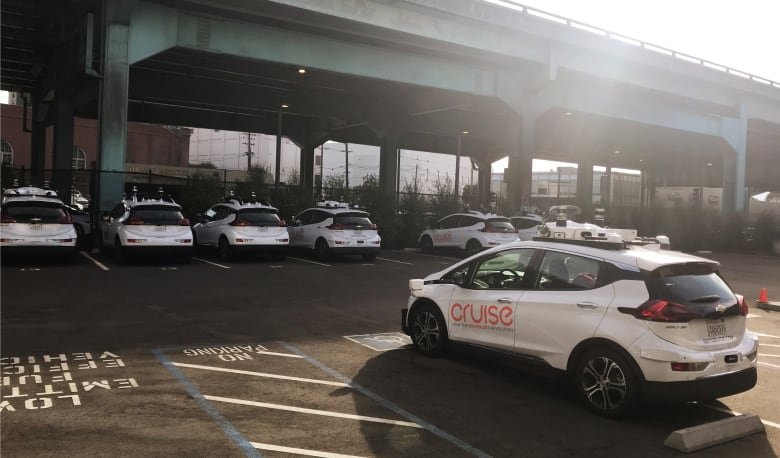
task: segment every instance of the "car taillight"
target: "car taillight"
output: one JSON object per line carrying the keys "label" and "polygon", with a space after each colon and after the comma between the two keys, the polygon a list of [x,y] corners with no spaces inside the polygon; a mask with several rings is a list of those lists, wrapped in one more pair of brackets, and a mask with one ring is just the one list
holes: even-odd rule
{"label": "car taillight", "polygon": [[287,225],[286,220],[282,219],[280,219],[278,223],[278,226],[281,227],[286,227]]}
{"label": "car taillight", "polygon": [[664,322],[687,322],[699,316],[689,310],[686,306],[672,302],[656,299],[651,299],[636,308],[618,307],[619,312],[630,314],[636,318],[649,321]]}
{"label": "car taillight", "polygon": [[126,220],[123,224],[128,225],[143,225],[144,221],[140,218],[136,217],[131,217]]}
{"label": "car taillight", "polygon": [[371,224],[369,228],[371,230],[378,230],[378,225],[376,224]]}
{"label": "car taillight", "polygon": [[0,220],[1,223],[15,223],[16,221],[14,218],[7,215],[2,215],[1,219]]}
{"label": "car taillight", "polygon": [[185,218],[184,218],[180,220],[179,219],[178,225],[183,226],[189,226],[190,224],[190,223],[189,219]]}
{"label": "car taillight", "polygon": [[241,219],[237,219],[230,223],[231,227],[232,226],[244,227],[252,225],[249,222],[249,221]]}
{"label": "car taillight", "polygon": [[739,294],[735,294],[739,305],[740,314],[743,316],[747,316],[748,314],[748,305],[743,296]]}
{"label": "car taillight", "polygon": [[69,214],[68,216],[67,214],[57,219],[56,223],[59,224],[73,224],[72,219]]}
{"label": "car taillight", "polygon": [[347,226],[343,224],[339,223],[334,223],[326,227],[328,228],[326,229],[335,230],[342,230],[346,229]]}

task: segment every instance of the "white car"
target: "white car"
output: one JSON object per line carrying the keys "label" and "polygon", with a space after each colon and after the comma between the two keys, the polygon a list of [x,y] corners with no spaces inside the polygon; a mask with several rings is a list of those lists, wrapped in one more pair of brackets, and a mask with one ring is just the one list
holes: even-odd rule
{"label": "white car", "polygon": [[203,214],[198,216],[198,221],[192,228],[196,246],[216,247],[218,255],[222,260],[228,260],[238,253],[259,252],[271,253],[273,260],[285,260],[289,242],[289,238],[286,227],[286,223],[279,217],[277,209],[252,197],[248,203],[234,196],[229,196],[225,201],[214,205]]}
{"label": "white car", "polygon": [[361,255],[364,261],[374,260],[380,249],[381,241],[376,224],[371,221],[370,214],[346,203],[331,201],[319,202],[317,207],[308,209],[296,215],[288,227],[288,231],[290,238],[290,246],[315,250],[318,259],[325,261],[333,255],[350,254]]}
{"label": "white car", "polygon": [[517,234],[509,219],[505,217],[492,214],[485,214],[475,211],[465,213],[458,213],[447,216],[434,223],[421,233],[418,239],[418,243],[423,252],[430,252],[438,248],[456,248],[464,250],[470,255],[477,253],[486,248],[490,248],[519,240]]}
{"label": "white car", "polygon": [[746,330],[747,303],[720,276],[718,262],[660,248],[658,243],[639,247],[609,236],[609,240],[530,241],[507,244],[473,256],[439,272],[409,282],[411,295],[402,314],[402,327],[419,351],[432,357],[443,353],[451,340],[512,353],[568,373],[587,408],[606,417],[621,417],[641,400],[686,401],[712,399],[749,390],[757,383],[758,336]]}
{"label": "white car", "polygon": [[121,201],[106,215],[102,219],[97,236],[98,248],[102,251],[113,250],[116,261],[121,264],[127,261],[130,255],[142,253],[159,253],[173,256],[177,261],[187,263],[191,261],[193,244],[193,237],[189,221],[182,214],[180,206],[162,192],[153,197],[143,197],[134,192],[132,196]]}
{"label": "white car", "polygon": [[72,220],[55,191],[28,186],[6,189],[3,194],[0,225],[0,245],[3,255],[15,254],[54,253],[67,256],[75,255],[77,238]]}
{"label": "white car", "polygon": [[543,220],[541,216],[531,213],[526,213],[522,215],[509,217],[514,228],[516,229],[519,240],[523,241],[532,240],[537,234],[539,227],[543,222]]}

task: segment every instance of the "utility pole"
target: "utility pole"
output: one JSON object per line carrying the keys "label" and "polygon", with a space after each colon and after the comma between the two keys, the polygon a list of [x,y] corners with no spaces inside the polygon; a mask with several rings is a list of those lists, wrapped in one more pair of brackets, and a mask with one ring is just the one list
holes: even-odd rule
{"label": "utility pole", "polygon": [[349,190],[349,155],[348,142],[345,142],[345,187],[348,192]]}
{"label": "utility pole", "polygon": [[320,165],[320,188],[319,190],[320,198],[323,198],[324,178],[324,142],[321,146],[320,156],[321,160],[320,159],[321,164]]}
{"label": "utility pole", "polygon": [[247,156],[247,168],[248,172],[251,168],[251,164],[252,158],[253,153],[251,149],[252,145],[252,136],[251,132],[246,132],[247,138],[246,142],[243,144],[247,145],[247,151],[243,154]]}

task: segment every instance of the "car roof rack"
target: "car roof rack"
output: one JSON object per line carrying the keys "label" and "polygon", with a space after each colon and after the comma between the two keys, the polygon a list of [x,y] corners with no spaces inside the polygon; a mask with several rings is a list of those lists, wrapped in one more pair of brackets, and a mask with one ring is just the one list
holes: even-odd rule
{"label": "car roof rack", "polygon": [[[41,188],[30,186],[17,186],[5,189],[3,193],[5,197],[31,197],[35,198],[39,197],[59,199],[57,191],[45,188]],[[18,180],[14,180],[14,184],[18,184]]]}
{"label": "car roof rack", "polygon": [[615,234],[609,234],[605,237],[591,236],[585,236],[580,239],[569,239],[537,236],[533,237],[533,241],[558,243],[596,248],[610,250],[622,250],[626,249],[626,242],[620,237]]}
{"label": "car roof rack", "polygon": [[130,202],[135,203],[145,203],[164,202],[173,204],[178,205],[170,195],[171,194],[166,193],[162,187],[159,187],[156,194],[139,193],[137,186],[133,186],[131,191]]}
{"label": "car roof rack", "polygon": [[319,208],[328,208],[332,209],[339,208],[347,208],[360,209],[359,205],[355,204],[352,204],[345,202],[329,200],[323,201],[317,202],[316,207]]}

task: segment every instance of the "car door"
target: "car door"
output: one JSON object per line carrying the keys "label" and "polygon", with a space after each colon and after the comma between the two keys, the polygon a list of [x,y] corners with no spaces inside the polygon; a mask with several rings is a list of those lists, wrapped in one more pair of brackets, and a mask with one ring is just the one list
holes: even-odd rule
{"label": "car door", "polygon": [[449,304],[448,326],[450,337],[455,340],[486,346],[502,350],[512,351],[514,347],[516,327],[516,303],[523,295],[529,280],[526,275],[535,251],[531,248],[513,248],[484,256],[473,262],[469,273],[462,285],[454,288]]}
{"label": "car door", "polygon": [[453,236],[452,239],[452,245],[465,249],[466,244],[478,229],[477,229],[476,225],[483,221],[481,219],[467,215],[460,215],[456,226],[452,231]]}
{"label": "car door", "polygon": [[453,230],[457,227],[460,216],[458,215],[452,215],[441,219],[443,220],[438,221],[432,235],[434,246],[439,247],[449,247],[454,246],[453,239]]}
{"label": "car door", "polygon": [[225,226],[231,222],[227,219],[234,214],[234,210],[230,207],[225,205],[217,205],[213,207],[214,213],[212,217],[205,223],[204,232],[207,234],[206,239],[208,244],[215,245],[218,243],[219,238],[223,232]]}
{"label": "car door", "polygon": [[123,217],[127,211],[124,202],[118,203],[104,219],[101,223],[101,235],[104,246],[112,246],[117,232],[117,228],[120,223],[119,219]]}
{"label": "car door", "polygon": [[517,303],[515,327],[516,333],[515,349],[518,353],[540,357],[559,368],[565,368],[570,351],[580,342],[593,336],[614,297],[614,288],[606,278],[606,268],[602,260],[565,251],[545,250],[536,257],[532,286]]}
{"label": "car door", "polygon": [[303,246],[303,238],[305,231],[305,225],[311,220],[312,210],[306,210],[295,216],[292,225],[288,226],[289,242],[289,246]]}
{"label": "car door", "polygon": [[303,226],[303,231],[302,242],[304,247],[311,248],[315,248],[316,241],[323,232],[324,222],[326,219],[334,217],[333,215],[327,212],[320,210],[313,210],[310,219],[307,224]]}

